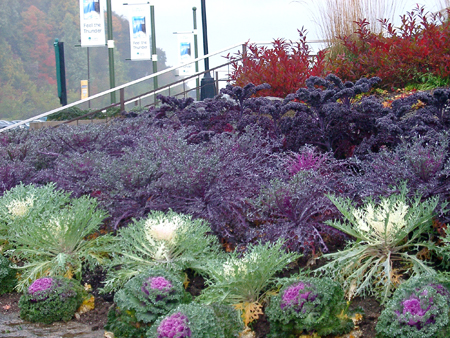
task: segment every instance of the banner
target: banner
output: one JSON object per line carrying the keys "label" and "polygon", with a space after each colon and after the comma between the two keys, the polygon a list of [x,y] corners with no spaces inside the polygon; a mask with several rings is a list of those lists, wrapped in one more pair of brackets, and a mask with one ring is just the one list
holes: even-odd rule
{"label": "banner", "polygon": [[104,13],[101,3],[102,0],[80,0],[80,19],[81,41],[81,47],[101,46],[105,46],[105,36]]}
{"label": "banner", "polygon": [[[177,33],[178,40],[179,58],[179,64],[185,64],[194,60],[195,59],[194,54],[194,33]],[[195,63],[190,64],[185,66],[186,67],[179,68],[179,75],[191,75],[195,74]]]}
{"label": "banner", "polygon": [[151,60],[150,35],[150,4],[128,4],[129,13],[130,35],[130,40],[131,60]]}

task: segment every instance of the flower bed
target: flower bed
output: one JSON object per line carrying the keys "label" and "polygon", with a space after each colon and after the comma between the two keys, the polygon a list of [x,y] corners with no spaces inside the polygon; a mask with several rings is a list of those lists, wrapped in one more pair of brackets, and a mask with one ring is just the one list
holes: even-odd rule
{"label": "flower bed", "polygon": [[[24,291],[38,278],[68,277],[94,285],[93,295],[109,294],[117,308],[109,316],[122,326],[112,328],[124,335],[136,329],[154,335],[156,322],[162,325],[165,315],[174,311],[178,319],[191,316],[195,325],[227,330],[221,323],[237,316],[246,333],[268,324],[275,318],[282,323],[285,314],[266,312],[276,301],[277,293],[292,284],[300,298],[314,305],[310,316],[294,318],[295,334],[320,332],[313,319],[319,316],[330,328],[324,335],[347,334],[357,316],[345,301],[366,297],[379,300],[385,306],[398,287],[412,276],[441,274],[439,278],[446,278],[449,251],[447,231],[450,184],[448,89],[420,92],[385,105],[375,96],[363,96],[379,79],[362,79],[350,84],[331,74],[325,78],[311,77],[303,88],[281,100],[251,97],[266,86],[227,87],[217,98],[200,102],[161,96],[164,104],[139,115],[118,120],[110,124],[27,131],[15,130],[1,135],[0,170],[2,196],[0,200],[0,237],[5,279],[15,278],[8,269],[14,268],[20,275],[17,288]],[[334,311],[319,310],[327,295],[344,305]],[[196,275],[205,282],[198,292],[183,293],[183,285],[189,288]],[[334,280],[326,289],[307,278],[323,278],[323,270]],[[199,308],[214,317],[209,324],[198,318]],[[86,280],[87,272],[99,269],[100,275],[92,280]],[[318,293],[335,288],[343,288],[322,297]],[[190,326],[184,334],[203,331]],[[316,296],[306,298],[304,290]]]}

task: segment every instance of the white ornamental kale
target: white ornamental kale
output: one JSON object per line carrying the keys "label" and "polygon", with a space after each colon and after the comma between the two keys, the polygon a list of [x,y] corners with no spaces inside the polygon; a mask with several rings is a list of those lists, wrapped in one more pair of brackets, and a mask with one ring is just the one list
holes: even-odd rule
{"label": "white ornamental kale", "polygon": [[7,208],[9,213],[13,219],[25,216],[32,207],[33,207],[35,199],[33,195],[31,195],[24,199],[16,199],[12,200],[9,204],[6,205],[6,209]]}
{"label": "white ornamental kale", "polygon": [[385,199],[377,206],[369,203],[366,206],[352,211],[353,216],[354,216],[359,230],[367,233],[372,239],[375,242],[382,240],[388,240],[391,238],[395,238],[396,233],[407,225],[405,218],[410,207],[402,201],[398,201],[392,205],[390,201]]}
{"label": "white ornamental kale", "polygon": [[216,258],[221,250],[217,237],[211,234],[211,228],[203,221],[199,219],[194,220],[190,216],[179,214],[170,210],[167,212],[153,211],[144,219],[136,220],[130,225],[119,230],[115,241],[110,248],[113,257],[104,290],[106,292],[118,289],[131,278],[149,268],[162,267],[171,271],[181,272],[188,268],[192,269],[200,273],[204,273],[207,260]]}
{"label": "white ornamental kale", "polygon": [[158,240],[170,242],[174,242],[174,237],[175,239],[177,229],[183,226],[184,222],[182,218],[178,216],[175,216],[171,218],[148,218],[145,222],[146,237],[149,241]]}
{"label": "white ornamental kale", "polygon": [[438,198],[431,198],[422,202],[419,195],[412,199],[408,198],[406,184],[402,184],[399,194],[394,194],[389,197],[382,197],[377,205],[371,198],[361,208],[355,208],[350,199],[344,199],[329,195],[330,199],[343,216],[343,220],[326,221],[327,224],[351,236],[354,240],[349,241],[345,249],[334,253],[324,255],[330,262],[317,270],[315,274],[321,274],[335,278],[341,282],[349,299],[358,295],[374,295],[384,302],[402,281],[402,276],[406,274],[417,276],[424,274],[435,274],[435,270],[417,255],[421,249],[427,250],[435,248],[427,237],[431,230],[432,221],[438,204]]}

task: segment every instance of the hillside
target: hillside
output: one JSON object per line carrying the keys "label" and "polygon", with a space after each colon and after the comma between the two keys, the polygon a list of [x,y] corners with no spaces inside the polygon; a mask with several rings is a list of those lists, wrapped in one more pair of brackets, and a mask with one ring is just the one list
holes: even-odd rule
{"label": "hillside", "polygon": [[[57,94],[54,47],[53,43],[56,37],[64,43],[65,52],[68,102],[73,102],[80,99],[80,80],[87,80],[87,49],[75,45],[80,45],[79,16],[79,0],[17,0],[19,1],[0,1],[0,119],[10,120],[27,118],[60,106]],[[130,57],[129,38],[129,25],[126,19],[113,13],[113,32],[115,43],[115,72],[116,86],[152,73],[152,61],[133,62],[125,60]],[[100,92],[109,88],[108,51],[106,47],[89,47],[90,94]],[[158,48],[158,71],[167,68],[165,52]],[[171,81],[171,74],[159,79],[160,85]]]}

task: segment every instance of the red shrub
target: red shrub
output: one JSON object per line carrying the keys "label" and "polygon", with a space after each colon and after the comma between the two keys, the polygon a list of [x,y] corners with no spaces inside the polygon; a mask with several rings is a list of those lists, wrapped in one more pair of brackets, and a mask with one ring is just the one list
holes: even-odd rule
{"label": "red shrub", "polygon": [[298,42],[287,41],[283,39],[275,39],[272,43],[272,48],[246,43],[247,51],[243,56],[240,52],[235,56],[227,55],[228,59],[232,61],[233,72],[230,76],[236,86],[243,87],[249,83],[257,85],[267,83],[271,85],[271,89],[263,90],[256,95],[262,96],[269,96],[284,97],[288,94],[296,92],[300,88],[305,86],[305,81],[311,76],[319,76],[323,75],[325,53],[321,50],[316,57],[311,56],[311,50],[306,41],[306,32],[302,27],[302,30],[298,30],[300,37]]}
{"label": "red shrub", "polygon": [[[394,87],[403,87],[410,83],[420,83],[423,76],[430,74],[437,77],[444,78],[450,76],[450,22],[445,20],[445,16],[441,14],[430,14],[424,12],[424,7],[417,7],[401,17],[402,23],[400,27],[396,28],[385,19],[381,21],[385,29],[384,35],[372,33],[368,28],[369,22],[365,19],[355,23],[360,27],[356,32],[356,36],[341,37],[344,50],[343,55],[331,56],[327,63],[327,71],[335,74],[342,79],[353,81],[363,77],[379,77],[383,80],[381,86],[390,89]],[[450,14],[449,9],[446,15]]]}

